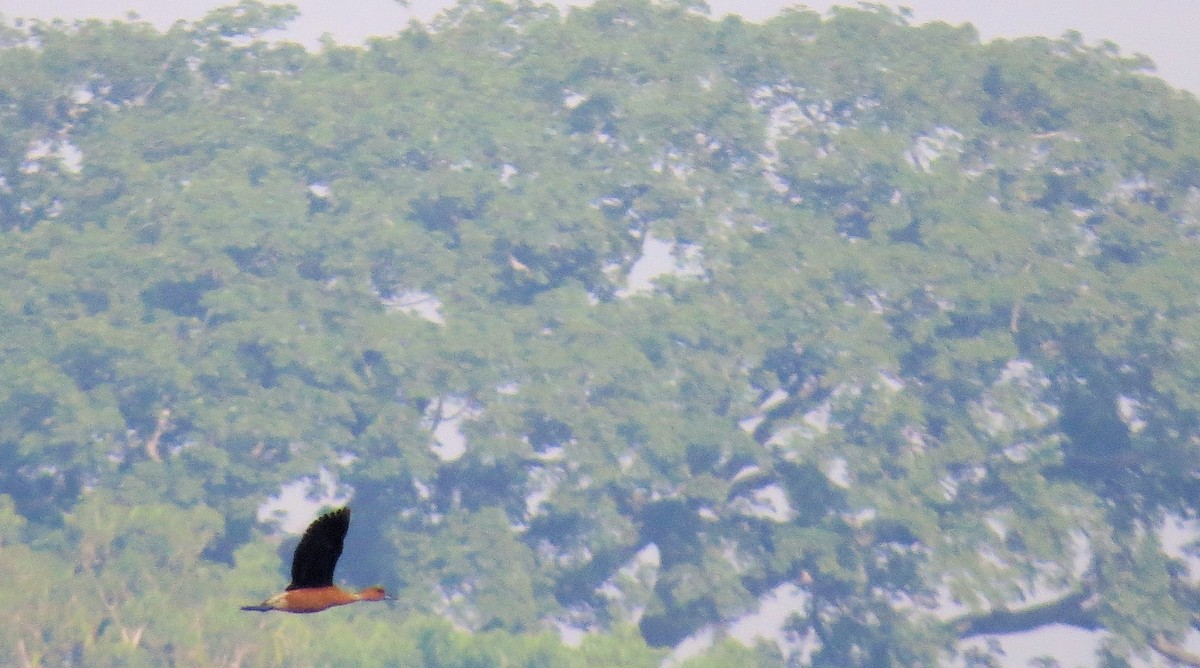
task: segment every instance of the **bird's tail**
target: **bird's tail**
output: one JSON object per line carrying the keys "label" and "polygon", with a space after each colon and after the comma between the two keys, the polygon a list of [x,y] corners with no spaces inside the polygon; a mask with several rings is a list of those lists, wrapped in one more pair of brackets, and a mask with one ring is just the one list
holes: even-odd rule
{"label": "bird's tail", "polygon": [[252,611],[265,612],[274,610],[275,609],[264,604],[255,605],[243,606],[240,609],[243,611]]}

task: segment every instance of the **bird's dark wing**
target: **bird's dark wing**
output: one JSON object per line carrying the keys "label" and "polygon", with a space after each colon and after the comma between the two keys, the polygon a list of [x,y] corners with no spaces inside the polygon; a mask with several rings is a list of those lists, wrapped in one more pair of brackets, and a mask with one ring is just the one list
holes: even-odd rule
{"label": "bird's dark wing", "polygon": [[292,581],[286,590],[329,586],[333,584],[333,576],[336,564],[342,552],[343,544],[350,522],[350,507],[344,508],[324,515],[315,520],[307,529],[295,551],[292,564],[291,575]]}

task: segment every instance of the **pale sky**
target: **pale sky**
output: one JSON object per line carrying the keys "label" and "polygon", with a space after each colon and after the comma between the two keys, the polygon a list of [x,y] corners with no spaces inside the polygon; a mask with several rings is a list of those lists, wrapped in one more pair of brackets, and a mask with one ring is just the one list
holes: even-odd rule
{"label": "pale sky", "polygon": [[[1034,35],[1057,37],[1070,28],[1079,31],[1089,43],[1112,40],[1127,54],[1140,53],[1150,56],[1157,65],[1157,74],[1175,86],[1200,95],[1200,0],[909,0],[883,3],[911,7],[915,23],[940,20],[955,24],[971,22],[985,39]],[[389,35],[403,28],[411,18],[428,19],[454,0],[411,0],[408,10],[392,0],[291,0],[303,14],[293,25],[289,38],[313,46],[326,31],[341,43],[359,43],[368,35]],[[120,18],[132,10],[163,29],[178,19],[196,19],[215,6],[233,4],[233,0],[0,0],[0,12],[7,17]],[[799,4],[790,0],[708,0],[715,16],[736,11],[750,20],[765,20],[785,7],[801,4],[823,12],[834,4],[855,5],[854,0],[811,0]],[[554,0],[556,5],[587,4],[587,0]]]}

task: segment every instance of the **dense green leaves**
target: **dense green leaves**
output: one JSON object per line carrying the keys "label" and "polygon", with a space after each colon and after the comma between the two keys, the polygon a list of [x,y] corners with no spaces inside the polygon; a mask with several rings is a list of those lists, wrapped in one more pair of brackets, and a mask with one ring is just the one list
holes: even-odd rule
{"label": "dense green leaves", "polygon": [[[657,665],[670,645],[712,629],[718,642],[696,665],[928,666],[960,654],[960,639],[1063,623],[1103,631],[1110,664],[1153,649],[1177,661],[1200,600],[1164,530],[1197,514],[1200,283],[1193,268],[1200,220],[1200,107],[1109,45],[1089,46],[1076,36],[981,43],[972,27],[916,26],[886,8],[790,10],[761,25],[706,18],[702,4],[606,1],[563,15],[549,5],[466,0],[433,21],[358,48],[327,43],[320,54],[265,39],[295,11],[248,1],[160,33],[138,22],[35,23],[0,34],[0,346],[0,562],[5,582],[0,663],[109,664]],[[357,515],[340,576],[397,592],[397,604],[303,618],[240,617],[236,605],[268,594],[285,570],[257,526],[257,509],[283,485],[324,472],[352,496]],[[782,644],[747,648],[724,637],[730,624],[782,589],[800,592]],[[569,649],[550,634],[567,627],[583,644]]]}

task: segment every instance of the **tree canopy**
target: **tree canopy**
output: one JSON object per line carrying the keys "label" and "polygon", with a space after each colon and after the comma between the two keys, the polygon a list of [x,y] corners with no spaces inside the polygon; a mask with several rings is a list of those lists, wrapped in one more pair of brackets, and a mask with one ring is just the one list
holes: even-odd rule
{"label": "tree canopy", "polygon": [[[0,24],[0,437],[0,664],[23,665],[657,665],[673,645],[709,629],[719,641],[692,665],[925,666],[947,661],[999,666],[994,647],[969,641],[1062,624],[1102,632],[1097,664],[1116,667],[1153,654],[1200,667],[1184,644],[1200,620],[1200,590],[1191,560],[1200,499],[1200,105],[1150,74],[1145,60],[1070,34],[983,43],[971,26],[919,25],[883,6],[787,11],[762,24],[710,17],[703,2],[607,0],[563,14],[549,4],[464,0],[434,20],[355,48],[327,42],[318,54],[270,37],[296,10],[247,0],[162,32],[135,20]],[[256,512],[280,487],[326,470],[353,499],[355,518],[338,576],[398,593],[395,607],[249,620],[236,609],[281,585],[293,546]],[[726,638],[731,623],[784,589],[800,602],[777,643],[747,647]],[[558,639],[562,628],[585,632],[578,646]]]}

